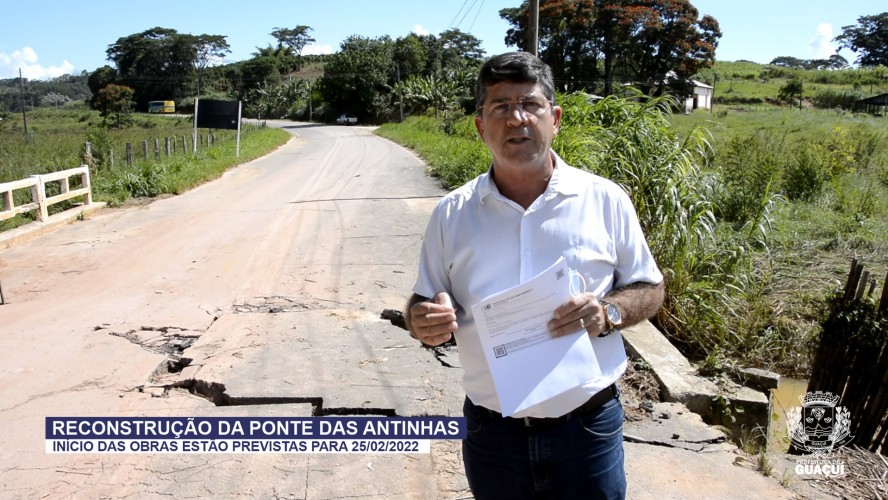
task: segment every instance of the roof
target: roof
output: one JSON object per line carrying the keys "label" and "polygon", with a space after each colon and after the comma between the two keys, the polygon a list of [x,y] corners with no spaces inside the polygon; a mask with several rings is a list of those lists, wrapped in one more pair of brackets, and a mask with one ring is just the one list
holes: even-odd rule
{"label": "roof", "polygon": [[884,93],[879,95],[864,99],[859,100],[855,102],[855,104],[868,105],[888,105],[888,93]]}

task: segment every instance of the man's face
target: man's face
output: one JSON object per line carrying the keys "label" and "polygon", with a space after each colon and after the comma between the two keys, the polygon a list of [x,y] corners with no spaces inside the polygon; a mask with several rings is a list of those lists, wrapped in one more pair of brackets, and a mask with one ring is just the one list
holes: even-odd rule
{"label": "man's face", "polygon": [[553,139],[559,130],[562,111],[560,107],[553,106],[546,98],[539,84],[533,83],[502,82],[488,87],[486,99],[482,106],[481,112],[475,119],[476,128],[493,155],[495,167],[506,168],[526,169],[534,167],[549,167],[551,161],[549,150]]}

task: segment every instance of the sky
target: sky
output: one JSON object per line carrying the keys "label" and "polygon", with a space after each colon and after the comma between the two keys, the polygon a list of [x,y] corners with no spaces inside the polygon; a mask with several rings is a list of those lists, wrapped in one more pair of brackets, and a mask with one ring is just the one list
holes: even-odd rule
{"label": "sky", "polygon": [[[180,33],[225,35],[232,51],[224,60],[230,62],[249,59],[258,48],[276,44],[270,33],[276,28],[291,28],[301,25],[310,26],[316,42],[305,49],[304,54],[337,52],[341,42],[351,35],[404,37],[410,33],[437,35],[452,27],[479,37],[488,56],[511,50],[503,40],[509,25],[498,16],[501,9],[520,5],[520,0],[259,0],[252,2],[221,0],[153,0],[149,1],[93,0],[81,2],[66,0],[31,0],[27,2],[4,2],[0,24],[0,79],[22,76],[28,79],[43,79],[94,70],[108,63],[105,51],[120,38],[158,27],[174,29]],[[858,17],[888,12],[888,0],[690,0],[702,15],[708,14],[716,18],[723,34],[715,58],[721,61],[748,60],[764,64],[781,55],[802,59],[822,59],[836,53],[836,44],[831,40],[842,32],[842,27],[857,24]],[[853,63],[856,55],[846,49],[838,53]]]}

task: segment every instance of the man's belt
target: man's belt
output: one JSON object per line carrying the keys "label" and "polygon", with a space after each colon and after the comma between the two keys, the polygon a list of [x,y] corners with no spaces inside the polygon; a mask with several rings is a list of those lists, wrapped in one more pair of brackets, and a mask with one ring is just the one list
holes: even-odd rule
{"label": "man's belt", "polygon": [[503,417],[500,413],[484,408],[489,414],[495,418],[503,418],[507,420],[519,421],[523,421],[524,426],[532,428],[549,428],[558,426],[563,424],[574,418],[590,413],[618,396],[618,390],[615,384],[613,384],[595,394],[583,404],[571,411],[559,417],[525,417],[521,418],[509,417]]}

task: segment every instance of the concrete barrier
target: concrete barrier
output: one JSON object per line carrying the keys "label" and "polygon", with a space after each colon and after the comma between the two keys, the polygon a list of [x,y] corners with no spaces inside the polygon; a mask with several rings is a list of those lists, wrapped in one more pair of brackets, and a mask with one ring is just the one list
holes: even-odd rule
{"label": "concrete barrier", "polygon": [[[90,212],[103,208],[107,204],[93,202],[92,198],[89,168],[85,165],[76,168],[45,174],[33,175],[29,178],[0,184],[0,221],[11,218],[19,214],[35,210],[39,222],[27,224],[7,231],[0,232],[0,249],[7,248],[13,244],[22,242],[40,235],[60,225],[68,223],[81,217]],[[50,216],[48,210],[50,206],[60,202],[81,196],[85,199],[81,205]],[[15,205],[14,190],[29,189],[31,194],[31,202]],[[50,182],[60,182],[60,194],[46,197],[46,185]],[[71,190],[70,177],[81,176],[81,186]]]}
{"label": "concrete barrier", "polygon": [[770,398],[763,392],[739,385],[729,380],[718,382],[697,375],[697,371],[651,322],[646,321],[622,331],[627,350],[633,359],[642,359],[649,364],[660,385],[661,399],[666,402],[676,402],[684,404],[689,410],[699,415],[709,424],[721,425],[730,429],[735,440],[752,439],[763,443],[770,423]]}
{"label": "concrete barrier", "polygon": [[[2,210],[0,210],[0,220],[4,220],[29,211],[36,210],[38,221],[44,222],[49,218],[48,207],[55,204],[75,197],[84,196],[84,205],[92,205],[92,200],[89,168],[85,165],[76,168],[45,174],[33,175],[26,179],[4,183],[0,184],[0,197],[2,197]],[[15,205],[13,192],[20,189],[30,189],[32,201],[18,206]],[[46,198],[46,183],[60,181],[60,194]],[[70,178],[77,175],[81,176],[81,188],[70,190]]]}

